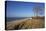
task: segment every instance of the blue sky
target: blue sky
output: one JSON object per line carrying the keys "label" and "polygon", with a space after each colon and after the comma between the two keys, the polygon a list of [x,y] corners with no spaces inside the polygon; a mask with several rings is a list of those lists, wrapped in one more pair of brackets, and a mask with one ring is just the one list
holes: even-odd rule
{"label": "blue sky", "polygon": [[[29,17],[34,16],[33,9],[34,6],[37,6],[44,7],[44,3],[39,3],[29,2],[25,2],[13,1],[8,1],[7,4],[7,10],[5,11],[7,11],[6,15],[8,16],[6,17]],[[43,13],[43,15],[44,15],[44,14]]]}

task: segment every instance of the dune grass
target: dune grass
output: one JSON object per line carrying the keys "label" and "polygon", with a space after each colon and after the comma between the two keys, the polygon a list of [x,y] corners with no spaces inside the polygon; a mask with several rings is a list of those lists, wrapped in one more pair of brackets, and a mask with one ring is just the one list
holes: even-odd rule
{"label": "dune grass", "polygon": [[33,29],[40,28],[44,28],[45,27],[44,24],[45,26],[44,21],[45,23],[44,18],[39,18],[41,19],[37,18],[39,19],[34,18],[36,19],[32,18],[34,19],[29,19],[25,21],[18,23],[19,22],[10,24],[7,25],[7,29],[10,30],[8,29],[13,30],[24,29]]}

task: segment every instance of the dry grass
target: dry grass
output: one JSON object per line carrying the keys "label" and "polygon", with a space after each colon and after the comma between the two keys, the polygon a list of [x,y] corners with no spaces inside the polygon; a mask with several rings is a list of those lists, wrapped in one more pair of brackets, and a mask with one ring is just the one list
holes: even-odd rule
{"label": "dry grass", "polygon": [[21,22],[17,23],[19,22],[15,23],[12,23],[7,25],[7,29],[15,30],[13,29],[17,30],[15,29],[29,29],[40,28],[44,28],[44,19],[42,18],[38,19],[29,19],[25,21]]}

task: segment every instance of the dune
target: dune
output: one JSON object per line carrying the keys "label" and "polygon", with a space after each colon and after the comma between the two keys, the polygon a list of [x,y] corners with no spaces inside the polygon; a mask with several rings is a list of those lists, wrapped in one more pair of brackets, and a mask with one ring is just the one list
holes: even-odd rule
{"label": "dune", "polygon": [[[43,17],[38,17],[38,18],[37,20],[35,16],[35,18],[31,17],[34,19],[28,18],[20,20],[16,21],[18,20],[10,22],[7,22],[7,28],[6,26],[7,30],[14,30],[25,29],[33,29],[40,28],[44,28],[45,27],[44,24],[45,26],[44,22],[45,22]],[[39,18],[40,18],[40,19],[39,20]]]}

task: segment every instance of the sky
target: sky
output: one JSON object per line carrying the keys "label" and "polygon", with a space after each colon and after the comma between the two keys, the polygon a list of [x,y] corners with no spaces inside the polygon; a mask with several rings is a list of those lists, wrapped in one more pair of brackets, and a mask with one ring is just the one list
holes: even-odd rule
{"label": "sky", "polygon": [[[40,6],[40,7],[44,8],[44,3],[35,3],[35,2],[20,2],[20,1],[7,1],[7,10],[6,10],[6,15],[7,15],[7,17],[31,17],[31,16],[34,16],[33,7],[35,7],[35,6]],[[43,12],[42,12],[43,13]],[[43,14],[44,15],[44,14]]]}

